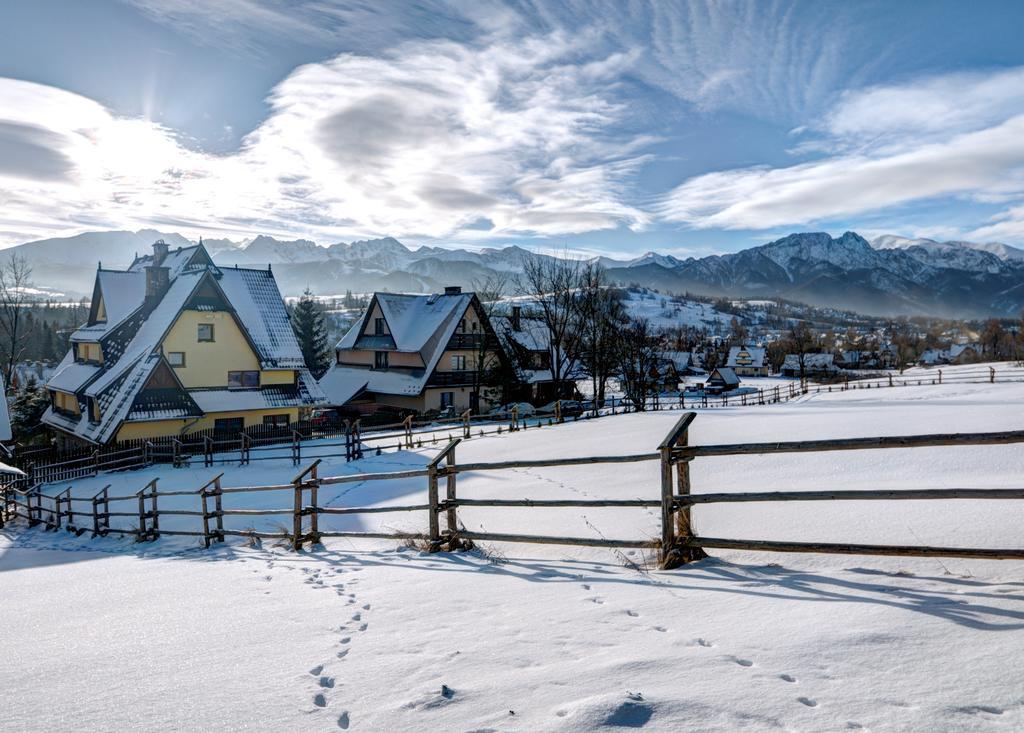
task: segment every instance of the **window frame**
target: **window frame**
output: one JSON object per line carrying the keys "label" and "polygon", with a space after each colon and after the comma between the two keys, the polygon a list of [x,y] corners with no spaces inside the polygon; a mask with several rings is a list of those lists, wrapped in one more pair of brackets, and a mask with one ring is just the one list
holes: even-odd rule
{"label": "window frame", "polygon": [[466,356],[461,354],[451,354],[451,371],[466,371],[466,362],[467,364]]}
{"label": "window frame", "polygon": [[[227,383],[228,389],[251,389],[260,387],[260,372],[257,370],[229,370],[228,373]],[[247,375],[255,375],[255,384],[247,384],[246,382],[251,379],[251,376],[247,377]],[[233,383],[233,375],[238,375],[237,379],[237,383]]]}
{"label": "window frame", "polygon": [[[286,413],[282,414],[264,415],[262,420],[262,424],[269,427],[276,428],[288,427],[291,423],[290,416]],[[283,417],[283,423],[280,421]]]}
{"label": "window frame", "polygon": [[445,391],[440,393],[440,407],[442,410],[448,407],[454,406],[454,391]]}
{"label": "window frame", "polygon": [[383,317],[375,317],[374,322],[374,335],[387,335],[385,328],[386,322]]}
{"label": "window frame", "polygon": [[[186,352],[182,351],[170,351],[166,353],[166,359],[168,364],[173,368],[187,368],[187,363]],[[175,364],[172,358],[173,355],[180,355],[181,359],[180,363]]]}
{"label": "window frame", "polygon": [[387,370],[389,367],[389,352],[385,351],[374,351],[374,370]]}
{"label": "window frame", "polygon": [[[215,343],[215,329],[213,323],[199,323],[197,326],[197,343]],[[209,338],[202,338],[201,332],[204,327],[209,329]]]}

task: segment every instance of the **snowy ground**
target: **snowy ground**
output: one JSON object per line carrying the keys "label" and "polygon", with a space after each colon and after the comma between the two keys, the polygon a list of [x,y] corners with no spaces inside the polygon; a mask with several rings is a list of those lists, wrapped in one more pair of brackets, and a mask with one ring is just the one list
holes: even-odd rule
{"label": "snowy ground", "polygon": [[[235,541],[209,551],[170,538],[144,545],[16,528],[0,532],[1,687],[5,693],[3,730],[126,730],[211,729],[583,731],[615,727],[657,730],[1021,730],[1024,726],[1024,563],[714,552],[712,559],[670,572],[655,571],[640,553],[500,544],[480,553],[429,555],[377,541],[336,541],[302,554]],[[787,404],[703,411],[693,425],[693,443],[1023,428],[1024,384],[958,384],[812,395]],[[1024,509],[1019,502],[962,502],[724,505],[693,510],[698,532],[710,536],[1024,548]],[[1024,454],[1019,445],[696,460],[693,490],[1019,486]],[[652,451],[679,415],[666,413],[624,416],[473,440],[458,447],[459,461]],[[461,497],[657,497],[657,465],[645,464],[460,475]],[[657,535],[658,519],[649,510],[461,510],[467,527],[501,531],[639,537]],[[344,486],[322,492],[334,506],[421,501],[425,484],[417,480]],[[326,465],[327,474],[422,465],[437,447]],[[295,472],[285,461],[229,469],[224,485],[277,482]],[[330,527],[425,529],[425,515],[347,517]],[[162,489],[197,487],[211,475],[210,469],[159,469]],[[114,481],[129,494],[152,477],[146,472],[80,482],[74,489],[88,495],[95,481]],[[289,496],[270,497],[267,504],[287,506]]]}

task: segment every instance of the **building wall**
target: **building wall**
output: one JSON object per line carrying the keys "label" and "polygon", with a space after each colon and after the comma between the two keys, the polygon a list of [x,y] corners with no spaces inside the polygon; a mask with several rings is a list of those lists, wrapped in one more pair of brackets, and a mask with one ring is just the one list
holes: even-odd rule
{"label": "building wall", "polygon": [[[173,368],[185,388],[227,386],[229,371],[259,371],[260,367],[257,357],[232,316],[225,312],[183,311],[162,342],[163,352],[185,352],[185,366]],[[214,342],[199,342],[197,333],[199,324],[212,324],[214,328]]]}
{"label": "building wall", "polygon": [[[470,395],[474,391],[472,387],[432,387],[424,390],[422,394],[414,397],[410,396],[394,395],[374,393],[376,404],[386,405],[402,409],[413,410],[420,413],[428,411],[441,409],[441,393],[446,392],[453,392],[454,409],[460,413],[470,408]],[[486,392],[480,396],[480,405],[481,411],[486,411],[498,403],[488,399]]]}
{"label": "building wall", "polygon": [[277,408],[243,411],[208,413],[197,421],[187,420],[168,420],[124,423],[115,437],[119,441],[135,439],[174,436],[182,434],[182,429],[186,435],[214,427],[216,419],[242,417],[246,428],[262,425],[264,416],[288,414],[290,423],[297,421],[299,408]]}
{"label": "building wall", "polygon": [[[363,331],[363,335],[376,335],[376,326],[375,328],[376,318],[384,317],[378,304],[375,303]],[[384,328],[384,334],[390,334],[390,330],[385,319]]]}

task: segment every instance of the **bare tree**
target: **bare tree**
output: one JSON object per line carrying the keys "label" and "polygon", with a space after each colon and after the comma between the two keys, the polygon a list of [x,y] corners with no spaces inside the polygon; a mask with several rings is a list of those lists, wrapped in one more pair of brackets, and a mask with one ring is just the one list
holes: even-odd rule
{"label": "bare tree", "polygon": [[503,351],[492,328],[492,320],[508,288],[508,277],[501,273],[493,273],[473,282],[473,288],[484,316],[480,336],[474,341],[473,378],[473,390],[482,397],[484,388],[495,388],[500,390],[500,403],[507,402],[513,376],[511,367],[503,357]]}
{"label": "bare tree", "polygon": [[579,261],[564,257],[533,256],[526,258],[523,264],[523,272],[519,280],[519,291],[531,298],[548,333],[548,346],[553,387],[556,399],[566,395],[565,382],[574,371],[578,360],[578,335],[575,330],[576,318],[576,301],[581,279],[582,265]]}
{"label": "bare tree", "polygon": [[3,340],[0,344],[0,352],[6,356],[5,382],[9,383],[15,365],[21,355],[25,340],[24,317],[26,306],[31,300],[30,294],[32,269],[27,259],[16,252],[12,252],[0,265],[0,334]]}
{"label": "bare tree", "polygon": [[623,390],[636,411],[644,411],[646,407],[646,397],[654,388],[654,375],[660,354],[660,340],[653,332],[647,319],[631,319],[620,329],[618,354],[619,358],[619,368]]}
{"label": "bare tree", "polygon": [[580,362],[591,378],[593,399],[593,409],[595,414],[604,400],[607,381],[618,364],[619,331],[626,319],[625,312],[620,300],[615,292],[607,286],[605,273],[601,264],[589,263],[581,269],[579,292],[576,300],[577,310],[577,333]]}
{"label": "bare tree", "polygon": [[799,366],[799,375],[802,383],[806,376],[806,358],[807,354],[812,353],[816,346],[816,340],[812,331],[806,321],[801,320],[796,322],[790,331],[787,338],[789,348],[793,351],[797,357]]}

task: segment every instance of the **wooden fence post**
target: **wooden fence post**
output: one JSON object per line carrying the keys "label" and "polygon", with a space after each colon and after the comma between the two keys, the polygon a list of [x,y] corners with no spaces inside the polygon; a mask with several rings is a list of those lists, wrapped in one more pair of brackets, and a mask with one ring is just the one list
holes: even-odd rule
{"label": "wooden fence post", "polygon": [[[305,536],[302,531],[302,518],[306,511],[303,505],[303,489],[319,485],[317,473],[321,459],[317,459],[308,467],[292,479],[294,490],[293,523],[293,533],[292,546],[295,551],[301,550],[303,542],[307,539],[315,542],[319,540],[319,536]],[[314,511],[314,518],[311,522],[313,527],[317,527],[316,512]]]}
{"label": "wooden fence post", "polygon": [[[108,498],[109,494],[110,484],[108,484],[95,495],[92,497],[93,529],[93,537],[106,535],[109,528],[109,503]],[[104,506],[102,514],[99,510],[101,503]],[[100,519],[101,515],[103,517],[102,528]]]}
{"label": "wooden fence post", "polygon": [[[220,505],[221,497],[221,479],[224,473],[220,473],[197,491],[201,498],[204,545],[208,549],[211,545],[211,538],[216,536],[219,541],[223,541],[223,518]],[[214,516],[217,520],[218,529],[217,533],[211,533],[209,519]],[[216,508],[214,512],[209,512],[208,499],[211,495],[216,497]],[[214,490],[209,490],[212,484]]]}
{"label": "wooden fence post", "polygon": [[994,383],[995,381],[996,370],[994,368],[990,367],[989,366],[990,378],[990,383]]}
{"label": "wooden fence post", "polygon": [[470,420],[472,409],[468,409],[462,413],[463,429],[463,438],[468,440],[471,436],[471,425]]}
{"label": "wooden fence post", "polygon": [[298,465],[301,460],[301,435],[296,430],[292,430],[291,457],[293,464],[293,466]]}
{"label": "wooden fence post", "polygon": [[181,450],[182,442],[176,438],[172,438],[172,463],[173,467],[178,468],[181,466]]}
{"label": "wooden fence post", "polygon": [[556,422],[560,424],[564,422],[561,409],[561,400],[556,400],[554,409],[555,417]]}
{"label": "wooden fence post", "polygon": [[209,435],[203,437],[204,453],[204,467],[211,467],[213,464],[213,455],[214,451],[213,440]]}
{"label": "wooden fence post", "polygon": [[[453,438],[444,449],[433,458],[427,467],[428,472],[429,552],[436,552],[441,549],[442,541],[439,523],[439,515],[441,511],[441,503],[439,499],[438,483],[439,465],[442,460],[446,461],[446,469],[450,466],[454,466],[454,449],[461,442],[461,438]],[[449,537],[449,548],[453,549],[457,540],[452,533],[457,531],[457,519],[455,507],[446,507],[447,526]],[[456,497],[456,473],[446,473],[446,498],[454,501]]]}
{"label": "wooden fence post", "polygon": [[[707,556],[699,547],[690,547],[685,541],[694,538],[689,507],[677,507],[675,492],[684,495],[690,492],[689,458],[680,459],[674,455],[675,448],[688,445],[688,428],[697,415],[690,411],[682,416],[658,448],[661,458],[661,484],[662,534],[660,550],[660,564],[663,569],[671,569]],[[673,464],[678,464],[678,487],[673,480]]]}
{"label": "wooden fence post", "polygon": [[408,449],[413,449],[412,428],[413,415],[409,414],[403,421],[404,435],[404,447]]}
{"label": "wooden fence post", "polygon": [[511,423],[509,428],[510,432],[517,431],[518,429],[518,405],[513,405],[511,412]]}
{"label": "wooden fence post", "polygon": [[943,373],[941,369],[939,369],[938,372],[938,384],[942,385],[943,381]]}
{"label": "wooden fence post", "polygon": [[250,463],[251,451],[251,438],[244,430],[240,435],[240,465],[247,465]]}

